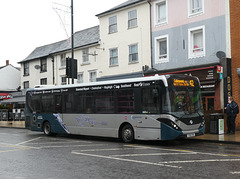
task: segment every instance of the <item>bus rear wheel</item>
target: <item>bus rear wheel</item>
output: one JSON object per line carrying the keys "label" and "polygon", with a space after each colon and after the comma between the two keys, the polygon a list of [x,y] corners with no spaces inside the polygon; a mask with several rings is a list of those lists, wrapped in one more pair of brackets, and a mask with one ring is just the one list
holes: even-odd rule
{"label": "bus rear wheel", "polygon": [[122,128],[121,135],[123,142],[128,143],[129,143],[133,142],[134,138],[134,131],[131,125],[128,124],[126,125]]}
{"label": "bus rear wheel", "polygon": [[51,130],[51,126],[49,122],[47,121],[48,122],[44,122],[43,127],[43,131],[45,135],[50,136],[52,135]]}

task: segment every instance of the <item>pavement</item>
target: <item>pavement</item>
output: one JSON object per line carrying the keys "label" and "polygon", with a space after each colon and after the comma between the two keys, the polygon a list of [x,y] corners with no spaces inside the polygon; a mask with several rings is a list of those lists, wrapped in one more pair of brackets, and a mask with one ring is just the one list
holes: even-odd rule
{"label": "pavement", "polygon": [[[207,133],[203,135],[189,138],[186,139],[189,140],[193,140],[206,141],[210,142],[225,143],[240,144],[240,131],[236,131],[235,134],[225,134],[227,133],[221,134],[213,134]],[[0,127],[18,128],[25,128],[25,121],[0,121]]]}
{"label": "pavement", "polygon": [[189,139],[194,140],[207,141],[214,142],[225,143],[240,144],[240,131],[236,131],[235,134],[225,134],[227,133],[221,134],[212,134],[208,133],[201,136],[198,136],[189,138]]}

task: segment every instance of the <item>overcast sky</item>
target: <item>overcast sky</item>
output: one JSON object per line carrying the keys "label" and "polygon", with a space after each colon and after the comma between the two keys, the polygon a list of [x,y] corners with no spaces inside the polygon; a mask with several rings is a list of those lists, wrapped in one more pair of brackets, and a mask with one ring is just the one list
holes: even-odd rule
{"label": "overcast sky", "polygon": [[[65,11],[59,11],[55,12],[54,7],[63,10],[67,10],[62,6],[56,5],[56,3],[70,7],[71,3],[71,0],[1,0],[0,3],[0,66],[4,66],[6,64],[6,60],[9,60],[11,65],[19,66],[18,62],[24,59],[37,47],[53,43],[67,38],[66,32],[61,24],[61,20],[64,20],[64,14],[66,20],[65,24],[69,24],[69,26],[65,26],[67,31],[71,32],[70,22],[71,23],[70,13],[62,13]],[[99,24],[98,18],[94,15],[105,11],[128,0],[73,0],[74,4],[74,32],[82,30]],[[60,21],[59,15],[62,17]]]}

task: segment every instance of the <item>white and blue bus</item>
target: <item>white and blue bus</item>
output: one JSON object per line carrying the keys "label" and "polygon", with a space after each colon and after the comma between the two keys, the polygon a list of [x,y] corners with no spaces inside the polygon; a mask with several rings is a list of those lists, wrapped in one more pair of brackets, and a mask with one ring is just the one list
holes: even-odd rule
{"label": "white and blue bus", "polygon": [[184,75],[155,75],[155,76],[118,80],[67,85],[57,86],[41,87],[28,90],[26,96],[26,120],[30,123],[29,128],[34,131],[42,131],[47,135],[63,133],[69,134],[120,138],[125,142],[131,142],[134,140],[171,140],[183,137],[190,137],[204,134],[205,129],[203,111],[202,111],[200,87],[198,78]]}

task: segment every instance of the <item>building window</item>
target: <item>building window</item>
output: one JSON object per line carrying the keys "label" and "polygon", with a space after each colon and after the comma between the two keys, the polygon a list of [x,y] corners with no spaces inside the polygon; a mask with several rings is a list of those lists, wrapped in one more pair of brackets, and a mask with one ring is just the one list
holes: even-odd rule
{"label": "building window", "polygon": [[61,67],[66,67],[66,54],[61,54],[60,57],[60,63]]}
{"label": "building window", "polygon": [[117,16],[113,16],[109,18],[109,32],[110,34],[113,33],[117,32]]}
{"label": "building window", "polygon": [[189,58],[193,58],[206,56],[205,55],[205,28],[206,27],[202,26],[200,27],[199,27],[191,29],[188,30],[189,47]]}
{"label": "building window", "polygon": [[64,76],[62,76],[61,79],[61,85],[66,85],[67,83],[67,78]]}
{"label": "building window", "polygon": [[128,26],[129,30],[131,28],[137,27],[137,10],[131,10],[133,11],[129,11],[128,14]]}
{"label": "building window", "polygon": [[90,71],[89,74],[89,81],[92,82],[96,82],[97,74],[97,72],[95,71]]}
{"label": "building window", "polygon": [[130,45],[129,48],[129,63],[139,62],[138,61],[138,44],[133,44],[135,45]]}
{"label": "building window", "polygon": [[110,49],[110,66],[118,65],[118,49],[116,48],[112,49]]}
{"label": "building window", "polygon": [[85,49],[83,49],[82,52],[82,63],[84,64],[89,63],[89,49],[87,48]]}
{"label": "building window", "polygon": [[158,64],[156,63],[161,63],[168,62],[169,60],[168,39],[168,35],[164,36],[156,37],[155,40],[155,63]]}
{"label": "building window", "polygon": [[204,0],[188,0],[189,12],[189,16],[197,15],[203,13],[204,9]]}
{"label": "building window", "polygon": [[29,74],[29,63],[27,62],[25,63],[24,64],[24,76],[28,76]]}
{"label": "building window", "polygon": [[167,0],[162,0],[158,1],[154,3],[155,11],[155,25],[159,25],[167,23]]}
{"label": "building window", "polygon": [[29,87],[29,81],[25,81],[23,84],[24,89],[28,89]]}
{"label": "building window", "polygon": [[47,85],[47,78],[42,78],[44,79],[40,79],[40,85]]}
{"label": "building window", "polygon": [[83,83],[84,82],[83,73],[79,73],[77,76],[77,83]]}
{"label": "building window", "polygon": [[47,60],[48,59],[44,58],[40,60],[41,64],[41,72],[46,72],[47,70]]}

